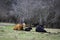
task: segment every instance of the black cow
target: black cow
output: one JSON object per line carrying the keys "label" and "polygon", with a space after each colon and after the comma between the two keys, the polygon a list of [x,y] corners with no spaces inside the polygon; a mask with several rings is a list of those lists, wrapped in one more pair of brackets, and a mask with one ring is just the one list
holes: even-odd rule
{"label": "black cow", "polygon": [[43,25],[37,25],[36,28],[36,32],[46,32],[46,29],[45,31]]}
{"label": "black cow", "polygon": [[26,30],[24,31],[29,31],[33,28],[30,27],[28,27],[24,29]]}

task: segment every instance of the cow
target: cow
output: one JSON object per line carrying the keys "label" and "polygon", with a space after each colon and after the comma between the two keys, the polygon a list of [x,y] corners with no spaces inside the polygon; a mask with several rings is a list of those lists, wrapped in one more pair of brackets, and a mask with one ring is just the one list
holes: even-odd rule
{"label": "cow", "polygon": [[24,31],[31,31],[32,27],[28,27],[24,29],[26,30]]}
{"label": "cow", "polygon": [[13,29],[14,30],[23,30],[23,24],[16,24]]}
{"label": "cow", "polygon": [[39,32],[47,32],[46,29],[45,31],[43,25],[37,25],[36,28],[36,30],[34,31]]}

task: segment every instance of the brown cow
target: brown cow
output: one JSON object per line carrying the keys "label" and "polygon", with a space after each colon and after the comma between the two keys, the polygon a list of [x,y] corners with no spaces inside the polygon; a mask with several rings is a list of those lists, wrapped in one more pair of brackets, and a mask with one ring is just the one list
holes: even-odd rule
{"label": "brown cow", "polygon": [[23,30],[23,24],[16,24],[13,29],[14,30]]}

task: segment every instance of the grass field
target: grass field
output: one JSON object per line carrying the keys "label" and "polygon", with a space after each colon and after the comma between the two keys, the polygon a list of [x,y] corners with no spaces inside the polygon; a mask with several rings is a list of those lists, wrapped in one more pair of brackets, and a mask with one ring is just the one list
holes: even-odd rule
{"label": "grass field", "polygon": [[47,32],[52,32],[50,33],[42,33],[40,32],[41,33],[35,32],[35,28],[32,28],[34,29],[29,32],[23,31],[18,31],[11,29],[14,27],[12,26],[0,26],[0,40],[60,40],[60,29],[51,29],[45,28],[45,30],[49,31]]}

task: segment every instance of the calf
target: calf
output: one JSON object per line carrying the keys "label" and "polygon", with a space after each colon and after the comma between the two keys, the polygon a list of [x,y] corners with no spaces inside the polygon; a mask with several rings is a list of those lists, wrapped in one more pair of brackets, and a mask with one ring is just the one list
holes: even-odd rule
{"label": "calf", "polygon": [[21,24],[16,24],[13,29],[14,30],[23,30],[23,25]]}
{"label": "calf", "polygon": [[28,27],[24,29],[26,30],[24,31],[29,31],[33,28],[30,27]]}
{"label": "calf", "polygon": [[45,32],[47,31],[43,29],[45,28],[41,25],[37,25],[36,30],[36,32]]}

